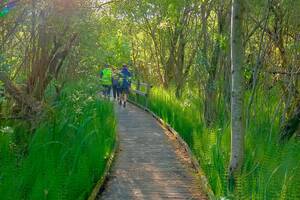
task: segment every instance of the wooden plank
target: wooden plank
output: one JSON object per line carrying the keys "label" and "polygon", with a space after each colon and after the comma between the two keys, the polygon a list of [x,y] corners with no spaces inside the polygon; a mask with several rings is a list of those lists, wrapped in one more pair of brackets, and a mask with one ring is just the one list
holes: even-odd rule
{"label": "wooden plank", "polygon": [[119,137],[120,143],[117,157],[108,181],[103,192],[97,199],[188,199],[207,199],[206,194],[202,192],[201,187],[194,171],[190,169],[176,153],[172,143],[166,135],[165,131],[157,121],[149,114],[129,104],[127,108],[117,107],[119,126]]}
{"label": "wooden plank", "polygon": [[216,198],[212,190],[209,185],[208,181],[203,171],[200,166],[198,161],[191,150],[187,144],[182,138],[179,133],[175,130],[167,123],[162,119],[150,110],[147,108],[141,105],[136,103],[136,102],[131,101],[129,102],[137,106],[147,112],[151,114],[159,123],[170,131],[170,133],[172,133],[178,141],[184,148],[185,150],[188,154],[194,168],[196,170],[197,174],[201,179],[201,181],[202,187],[207,195],[208,195],[210,199],[216,199]]}

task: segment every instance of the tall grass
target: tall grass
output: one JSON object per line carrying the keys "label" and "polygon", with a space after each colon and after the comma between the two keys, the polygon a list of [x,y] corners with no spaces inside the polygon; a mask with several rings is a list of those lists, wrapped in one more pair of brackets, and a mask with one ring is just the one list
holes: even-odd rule
{"label": "tall grass", "polygon": [[[63,90],[59,100],[55,104],[55,108],[50,110],[46,121],[40,124],[31,136],[27,136],[28,144],[23,153],[18,152],[18,138],[22,138],[24,145],[24,137],[21,135],[28,135],[27,130],[19,126],[3,128],[0,134],[0,199],[19,199],[86,199],[95,184],[103,174],[106,163],[110,155],[115,142],[115,129],[116,123],[112,105],[107,102],[97,100],[93,94],[96,92],[94,86],[90,86],[84,82],[70,85]],[[1,126],[4,127],[10,123],[4,124],[2,121]]]}
{"label": "tall grass", "polygon": [[[246,140],[245,159],[241,175],[237,179],[237,190],[233,195],[228,191],[227,178],[230,153],[230,123],[225,114],[225,106],[222,101],[218,106],[218,119],[212,128],[205,127],[202,117],[203,111],[200,99],[187,98],[180,100],[176,99],[171,93],[158,88],[152,90],[150,97],[149,108],[171,125],[174,129],[180,133],[182,137],[188,144],[196,156],[208,179],[211,187],[217,198],[222,199],[295,199],[300,199],[300,145],[295,141],[291,141],[285,145],[278,145],[278,139],[279,124],[274,115],[276,111],[276,100],[277,96],[276,91],[267,95],[259,96],[256,103],[260,106],[259,109],[254,109],[251,115],[251,122],[246,131]],[[139,103],[144,103],[144,100],[140,100]]]}

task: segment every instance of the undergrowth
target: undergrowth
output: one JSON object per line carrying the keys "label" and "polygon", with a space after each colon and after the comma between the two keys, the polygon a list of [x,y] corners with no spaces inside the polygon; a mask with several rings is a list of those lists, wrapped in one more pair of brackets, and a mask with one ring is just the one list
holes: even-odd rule
{"label": "undergrowth", "polygon": [[49,109],[47,119],[40,124],[31,135],[28,132],[28,127],[22,123],[18,123],[5,121],[0,123],[0,199],[30,199],[34,200],[47,199],[86,199],[90,193],[95,184],[103,174],[108,159],[115,143],[115,131],[116,123],[112,104],[108,102],[97,100],[95,96],[96,91],[95,86],[88,84],[83,80],[75,84],[70,84],[64,89],[59,97],[59,100],[54,103],[54,108]]}

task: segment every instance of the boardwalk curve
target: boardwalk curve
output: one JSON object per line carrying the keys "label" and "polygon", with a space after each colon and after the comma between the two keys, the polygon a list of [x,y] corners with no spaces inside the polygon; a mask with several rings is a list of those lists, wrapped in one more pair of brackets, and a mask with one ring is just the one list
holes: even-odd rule
{"label": "boardwalk curve", "polygon": [[144,199],[154,200],[163,199],[206,199],[206,197],[201,191],[200,184],[195,174],[180,154],[171,140],[165,133],[165,131],[153,117],[147,113],[134,106],[129,104],[126,109],[116,106],[116,111],[118,116],[119,126],[119,132],[120,148],[107,183],[104,190],[98,199],[108,200]]}

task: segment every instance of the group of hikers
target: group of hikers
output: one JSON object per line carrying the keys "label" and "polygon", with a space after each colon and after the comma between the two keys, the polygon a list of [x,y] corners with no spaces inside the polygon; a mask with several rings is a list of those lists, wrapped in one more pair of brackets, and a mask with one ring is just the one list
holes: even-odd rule
{"label": "group of hikers", "polygon": [[106,98],[110,99],[111,95],[111,89],[112,91],[114,100],[118,101],[119,105],[123,105],[123,107],[126,107],[127,99],[130,91],[131,83],[131,78],[132,76],[126,64],[123,65],[121,70],[114,69],[113,67],[107,64],[106,63],[104,67],[100,72],[100,76],[103,95]]}

